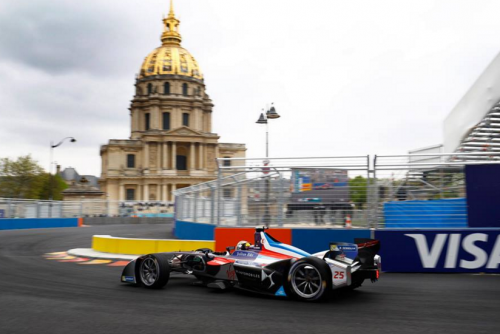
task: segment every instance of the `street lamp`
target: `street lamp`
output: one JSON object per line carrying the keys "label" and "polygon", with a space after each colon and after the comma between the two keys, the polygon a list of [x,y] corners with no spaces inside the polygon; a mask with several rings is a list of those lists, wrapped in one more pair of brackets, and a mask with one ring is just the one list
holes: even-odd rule
{"label": "street lamp", "polygon": [[[68,139],[69,139],[71,143],[76,142],[76,139],[72,137],[64,137],[59,143],[55,144],[51,141],[50,144],[50,161],[49,174],[51,179],[50,180],[50,190],[49,197],[52,202],[53,199],[53,195],[54,177],[52,173],[53,163],[53,150],[63,144],[64,141]],[[49,205],[52,206],[52,203]]]}
{"label": "street lamp", "polygon": [[[266,115],[262,112],[256,124],[266,124],[266,159],[263,165],[267,166],[269,163],[268,157],[269,157],[269,138],[268,134],[269,134],[268,120],[272,119],[276,119],[280,117],[280,116],[276,111],[273,104],[272,102],[271,108],[267,110]],[[265,213],[263,219],[264,224],[265,223],[266,227],[269,227],[270,220],[269,205],[270,186],[270,182],[269,178],[266,178],[266,206]]]}

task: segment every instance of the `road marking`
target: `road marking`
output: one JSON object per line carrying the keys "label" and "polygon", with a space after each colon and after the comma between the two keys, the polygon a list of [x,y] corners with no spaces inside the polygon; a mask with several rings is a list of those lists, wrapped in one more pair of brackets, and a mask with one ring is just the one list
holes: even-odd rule
{"label": "road marking", "polygon": [[112,262],[111,260],[106,260],[97,259],[87,262],[81,262],[77,264],[84,265],[91,265],[106,264]]}
{"label": "road marking", "polygon": [[125,266],[129,263],[131,262],[129,261],[116,261],[116,262],[106,265],[109,266]]}
{"label": "road marking", "polygon": [[59,262],[86,262],[90,260],[87,258],[78,258],[78,257],[74,259],[62,260],[57,261]]}
{"label": "road marking", "polygon": [[53,256],[62,255],[60,256],[67,254],[67,252],[54,252],[50,253],[46,253],[45,256]]}

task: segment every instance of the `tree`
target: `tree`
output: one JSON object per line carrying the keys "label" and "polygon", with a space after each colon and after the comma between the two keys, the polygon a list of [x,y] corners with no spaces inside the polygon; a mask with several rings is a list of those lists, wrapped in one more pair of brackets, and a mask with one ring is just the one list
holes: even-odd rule
{"label": "tree", "polygon": [[50,199],[51,195],[51,186],[53,195],[52,198],[54,200],[63,200],[62,191],[69,187],[60,175],[52,175],[52,176],[48,173],[44,173],[40,175],[42,182],[40,189],[40,192],[38,198],[46,200]]}
{"label": "tree", "polygon": [[356,205],[360,207],[361,206],[367,202],[367,179],[361,176],[357,176],[353,179],[350,179],[349,182],[350,198]]}
{"label": "tree", "polygon": [[50,174],[43,171],[43,168],[29,155],[17,157],[17,160],[12,160],[8,158],[0,158],[0,197],[11,198],[38,199],[49,199],[51,183],[53,180],[54,199],[62,199],[61,193],[67,186],[60,176],[56,175],[52,181]]}
{"label": "tree", "polygon": [[8,158],[2,158],[0,161],[0,194],[2,197],[15,198],[24,198],[37,199],[39,193],[41,184],[41,180],[39,176],[43,173],[43,169],[32,159],[30,155],[20,157],[16,160],[12,160]]}

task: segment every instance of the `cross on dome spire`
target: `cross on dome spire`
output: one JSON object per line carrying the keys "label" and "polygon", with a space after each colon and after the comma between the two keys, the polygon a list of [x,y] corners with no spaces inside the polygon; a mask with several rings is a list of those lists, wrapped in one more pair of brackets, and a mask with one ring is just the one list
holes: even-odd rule
{"label": "cross on dome spire", "polygon": [[170,45],[174,44],[176,45],[180,45],[182,38],[178,31],[180,22],[175,16],[173,5],[173,0],[170,0],[170,8],[169,13],[167,17],[163,19],[164,27],[164,31],[161,37],[162,45]]}

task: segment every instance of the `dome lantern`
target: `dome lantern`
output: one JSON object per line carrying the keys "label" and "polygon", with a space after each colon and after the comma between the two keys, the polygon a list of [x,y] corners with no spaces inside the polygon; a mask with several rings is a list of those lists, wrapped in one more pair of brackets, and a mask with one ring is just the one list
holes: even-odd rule
{"label": "dome lantern", "polygon": [[164,30],[161,36],[162,45],[151,52],[145,59],[142,65],[137,79],[140,80],[150,77],[161,75],[177,75],[187,77],[198,80],[203,80],[203,76],[196,60],[187,50],[181,47],[181,36],[179,32],[179,25],[180,21],[175,17],[172,0],[170,3],[170,8],[168,16],[163,18]]}
{"label": "dome lantern", "polygon": [[162,45],[180,45],[182,39],[179,30],[179,26],[180,22],[175,16],[173,8],[173,0],[170,0],[170,8],[169,13],[167,17],[163,19],[164,27],[164,31],[161,37]]}

